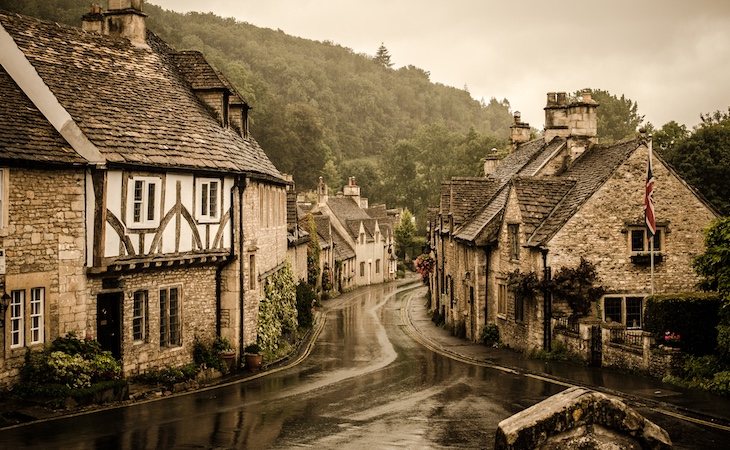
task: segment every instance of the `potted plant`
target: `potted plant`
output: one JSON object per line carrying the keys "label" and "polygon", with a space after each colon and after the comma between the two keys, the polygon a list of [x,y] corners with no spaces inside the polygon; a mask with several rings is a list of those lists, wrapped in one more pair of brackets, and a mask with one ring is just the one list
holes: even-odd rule
{"label": "potted plant", "polygon": [[217,337],[213,345],[214,350],[217,351],[219,357],[224,366],[228,369],[228,373],[234,372],[235,366],[236,353],[231,344],[225,337]]}
{"label": "potted plant", "polygon": [[248,345],[244,348],[244,352],[245,366],[248,370],[253,371],[259,370],[262,364],[262,360],[261,349],[257,343],[253,343]]}

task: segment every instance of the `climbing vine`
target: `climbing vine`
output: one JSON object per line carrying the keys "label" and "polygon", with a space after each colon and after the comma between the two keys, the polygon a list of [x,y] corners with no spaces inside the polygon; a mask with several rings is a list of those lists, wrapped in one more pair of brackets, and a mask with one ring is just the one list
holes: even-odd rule
{"label": "climbing vine", "polygon": [[316,224],[311,213],[307,217],[308,232],[310,236],[310,240],[307,251],[307,281],[311,286],[316,288],[320,272],[320,247],[317,233]]}
{"label": "climbing vine", "polygon": [[283,268],[266,280],[264,291],[265,295],[259,304],[258,335],[258,344],[264,352],[273,353],[278,349],[282,340],[296,331],[298,324],[295,281],[289,262]]}
{"label": "climbing vine", "polygon": [[543,283],[538,278],[536,272],[523,273],[518,269],[513,272],[510,272],[507,277],[507,285],[510,290],[512,290],[516,298],[521,298],[527,300],[531,300],[535,298],[538,292],[542,289]]}

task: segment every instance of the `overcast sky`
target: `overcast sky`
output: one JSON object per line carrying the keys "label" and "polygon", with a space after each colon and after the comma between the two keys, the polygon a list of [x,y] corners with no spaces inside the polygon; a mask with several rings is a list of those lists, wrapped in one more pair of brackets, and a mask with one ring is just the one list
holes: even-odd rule
{"label": "overcast sky", "polygon": [[288,34],[321,41],[328,40],[365,54],[374,55],[382,41],[388,49],[396,68],[411,64],[430,72],[432,81],[461,88],[467,86],[474,99],[508,98],[513,110],[521,110],[523,119],[539,129],[543,124],[546,93],[550,91],[573,91],[587,87],[604,89],[616,95],[624,94],[638,103],[640,112],[658,128],[671,119],[692,126],[698,123],[700,113],[727,109],[730,104],[730,0],[522,0],[518,1],[462,0],[441,1],[425,0],[149,0],[155,4],[178,11],[207,11],[263,27],[282,30]]}

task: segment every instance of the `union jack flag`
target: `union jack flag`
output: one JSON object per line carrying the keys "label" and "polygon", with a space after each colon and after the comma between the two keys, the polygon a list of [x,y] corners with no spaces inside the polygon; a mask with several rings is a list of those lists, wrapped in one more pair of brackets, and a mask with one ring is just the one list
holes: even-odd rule
{"label": "union jack flag", "polygon": [[653,196],[655,183],[655,179],[653,173],[652,154],[652,150],[650,146],[648,155],[647,172],[647,176],[645,188],[644,207],[645,220],[648,232],[652,237],[656,232],[656,225],[654,203]]}

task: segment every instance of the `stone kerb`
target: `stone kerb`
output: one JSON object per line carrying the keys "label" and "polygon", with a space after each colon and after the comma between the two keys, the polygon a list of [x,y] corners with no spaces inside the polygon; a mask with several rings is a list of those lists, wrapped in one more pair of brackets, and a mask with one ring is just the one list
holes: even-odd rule
{"label": "stone kerb", "polygon": [[617,399],[584,388],[574,387],[555,395],[500,422],[495,437],[495,450],[537,449],[548,450],[582,448],[669,449],[673,446],[667,432],[642,416]]}

